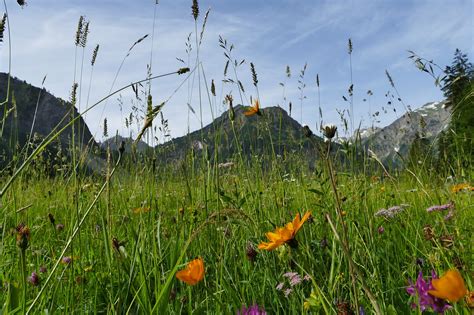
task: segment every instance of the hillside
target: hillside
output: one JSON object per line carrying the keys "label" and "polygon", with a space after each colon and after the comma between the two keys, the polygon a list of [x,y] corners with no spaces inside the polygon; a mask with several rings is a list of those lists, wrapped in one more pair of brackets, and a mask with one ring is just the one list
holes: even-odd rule
{"label": "hillside", "polygon": [[262,109],[262,116],[256,116],[246,117],[243,113],[245,109],[243,106],[238,106],[233,109],[235,113],[234,128],[229,117],[229,111],[225,112],[213,122],[202,129],[193,132],[186,136],[177,138],[157,147],[158,152],[168,161],[183,158],[191,149],[195,152],[207,151],[213,153],[216,143],[218,147],[219,162],[223,162],[240,151],[244,157],[268,153],[272,154],[272,143],[276,155],[284,155],[290,153],[302,152],[311,155],[311,160],[317,157],[315,151],[316,145],[321,143],[322,139],[313,135],[309,138],[304,136],[302,126],[288,115],[286,111],[279,107],[269,107]]}
{"label": "hillside", "polygon": [[[11,157],[13,152],[13,148],[23,148],[26,144],[32,130],[32,141],[38,142],[47,135],[60,123],[60,127],[65,126],[70,120],[73,114],[76,118],[79,112],[68,102],[56,97],[44,89],[37,88],[17,78],[12,77],[10,84],[10,96],[9,100],[1,109],[2,117],[6,118],[4,124],[0,122],[3,132],[0,145],[1,162],[8,161]],[[75,125],[76,135],[75,139],[77,143],[85,145],[90,141],[95,144],[92,134],[81,117]],[[72,137],[72,132],[71,128],[67,128],[60,136],[58,141],[50,146],[51,150],[55,149],[60,142],[61,148],[67,148]],[[0,73],[0,99],[5,101],[7,93],[8,77],[6,73]],[[34,118],[36,106],[38,104],[35,120]],[[82,135],[77,134],[79,129]]]}
{"label": "hillside", "polygon": [[426,104],[415,110],[406,113],[389,125],[385,127],[376,129],[372,132],[364,132],[364,130],[360,131],[362,143],[373,151],[384,161],[393,161],[396,157],[396,150],[403,157],[407,156],[411,145],[417,137],[423,138],[427,140],[431,143],[436,140],[440,132],[449,124],[450,118],[450,114],[449,110],[445,108],[445,102],[432,102]]}
{"label": "hillside", "polygon": [[[127,151],[131,150],[131,147],[134,141],[134,140],[129,137],[125,137],[118,135],[117,135],[107,139],[100,143],[100,146],[104,149],[106,149],[108,145],[111,151],[118,151],[119,147],[120,147],[122,142],[126,143],[125,144],[125,150]],[[152,149],[153,148],[146,143],[147,142],[141,141],[137,144],[136,148],[136,152],[144,152],[148,149]]]}

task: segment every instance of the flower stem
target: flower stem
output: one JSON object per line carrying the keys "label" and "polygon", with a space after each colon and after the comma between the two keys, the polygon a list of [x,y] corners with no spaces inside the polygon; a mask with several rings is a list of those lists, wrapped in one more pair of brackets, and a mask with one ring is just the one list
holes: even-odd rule
{"label": "flower stem", "polygon": [[25,251],[24,249],[20,249],[20,270],[21,274],[22,292],[22,314],[25,314],[26,306],[26,280],[27,282],[26,275],[26,262]]}

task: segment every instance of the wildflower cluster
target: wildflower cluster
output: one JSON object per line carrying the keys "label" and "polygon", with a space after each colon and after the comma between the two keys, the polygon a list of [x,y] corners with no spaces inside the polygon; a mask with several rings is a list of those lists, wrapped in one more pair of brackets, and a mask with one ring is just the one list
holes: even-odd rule
{"label": "wildflower cluster", "polygon": [[261,307],[256,304],[254,304],[248,307],[242,306],[241,310],[239,311],[237,311],[237,315],[267,315],[266,311],[265,311],[264,307]]}
{"label": "wildflower cluster", "polygon": [[436,313],[442,313],[453,307],[447,302],[456,302],[463,298],[468,293],[463,280],[460,274],[457,270],[449,270],[442,277],[438,278],[434,270],[431,279],[424,279],[421,271],[415,283],[410,280],[410,284],[407,288],[407,293],[418,299],[418,303],[412,303],[411,308],[416,309],[419,307],[421,311],[432,309]]}
{"label": "wildflower cluster", "polygon": [[375,216],[380,216],[386,219],[392,219],[404,210],[404,209],[409,206],[405,204],[401,204],[403,205],[393,206],[387,209],[383,208],[379,210],[375,213]]}
{"label": "wildflower cluster", "polygon": [[276,286],[277,291],[281,291],[284,293],[285,297],[288,297],[291,293],[292,292],[294,287],[300,284],[304,281],[310,281],[311,279],[312,278],[308,275],[304,275],[306,276],[302,277],[296,272],[288,272],[284,274],[283,273],[284,280]]}

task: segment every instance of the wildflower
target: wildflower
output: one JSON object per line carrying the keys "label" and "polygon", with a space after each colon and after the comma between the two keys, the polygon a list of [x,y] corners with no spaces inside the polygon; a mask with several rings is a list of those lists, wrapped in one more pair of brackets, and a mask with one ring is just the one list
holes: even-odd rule
{"label": "wildflower", "polygon": [[474,291],[470,291],[470,293],[469,291],[465,297],[466,304],[467,304],[469,308],[474,308]]}
{"label": "wildflower", "polygon": [[341,301],[343,302],[338,302],[336,305],[337,310],[337,314],[352,314],[354,313],[352,309],[351,308],[350,303],[345,301]]}
{"label": "wildflower", "polygon": [[428,208],[425,210],[428,212],[442,211],[454,208],[454,204],[451,200],[449,203],[441,205],[435,205]]}
{"label": "wildflower", "polygon": [[423,227],[423,232],[425,240],[432,240],[435,236],[434,230],[432,226],[428,225],[427,225]]}
{"label": "wildflower", "polygon": [[292,287],[301,283],[302,282],[302,278],[301,277],[298,273],[294,272],[289,272],[282,275],[285,277],[289,280],[290,286]]}
{"label": "wildflower", "polygon": [[246,249],[246,255],[249,261],[254,262],[256,259],[257,254],[258,254],[254,247],[251,243],[248,243]]}
{"label": "wildflower", "polygon": [[16,228],[17,234],[16,239],[17,237],[17,246],[24,251],[28,248],[29,244],[30,236],[30,229],[25,224],[21,223]]}
{"label": "wildflower", "polygon": [[446,248],[449,248],[453,246],[454,244],[454,237],[451,235],[448,234],[440,236],[439,241],[440,241],[442,246]]}
{"label": "wildflower", "polygon": [[322,125],[321,129],[324,135],[327,139],[331,139],[334,138],[335,134],[336,134],[337,128],[335,125],[331,124],[327,124],[323,126]]}
{"label": "wildflower", "polygon": [[28,282],[29,282],[34,286],[38,286],[40,281],[38,274],[36,272],[32,272],[31,276],[29,277],[28,278]]}
{"label": "wildflower", "polygon": [[233,106],[233,99],[232,95],[228,94],[225,98],[225,103],[226,101],[229,105],[229,109],[228,111],[229,119],[232,121],[234,121],[235,117],[235,114]]}
{"label": "wildflower", "polygon": [[291,288],[287,288],[284,292],[285,297],[288,297],[291,293],[293,290]]}
{"label": "wildflower", "polygon": [[258,99],[255,99],[253,102],[253,106],[251,106],[248,110],[244,112],[244,115],[249,117],[250,116],[256,115],[261,116],[262,114],[260,110],[260,104]]}
{"label": "wildflower", "polygon": [[466,183],[461,183],[463,184],[458,184],[451,187],[451,192],[456,193],[460,192],[461,191],[474,191],[474,187]]}
{"label": "wildflower", "polygon": [[314,290],[312,290],[309,297],[307,298],[306,299],[303,305],[304,309],[307,311],[311,310],[310,309],[316,313],[321,310],[321,298],[317,296]]}
{"label": "wildflower", "polygon": [[131,211],[135,214],[147,213],[148,212],[151,210],[150,207],[139,207],[135,208]]}
{"label": "wildflower", "polygon": [[463,279],[458,271],[454,269],[451,269],[438,279],[433,279],[431,283],[433,287],[427,292],[431,295],[438,298],[452,302],[457,302],[462,298],[468,293]]}
{"label": "wildflower", "polygon": [[359,315],[365,315],[365,311],[363,307],[361,305],[359,308]]}
{"label": "wildflower", "polygon": [[64,256],[61,261],[62,264],[69,265],[72,261],[72,257],[68,256]]}
{"label": "wildflower", "polygon": [[383,234],[384,232],[385,231],[383,226],[379,226],[377,231],[378,231],[379,234]]}
{"label": "wildflower", "polygon": [[276,286],[276,288],[279,292],[280,291],[284,288],[284,283],[282,282],[280,283]]}
{"label": "wildflower", "polygon": [[56,225],[56,230],[58,231],[62,231],[64,228],[64,224],[59,223],[59,224]]}
{"label": "wildflower", "polygon": [[409,280],[410,286],[406,290],[409,295],[413,296],[418,298],[418,306],[415,302],[411,306],[413,310],[419,307],[422,312],[428,309],[432,308],[435,312],[442,313],[452,307],[442,299],[440,299],[429,294],[429,290],[431,290],[434,288],[432,282],[437,277],[435,272],[433,270],[432,275],[433,280],[431,281],[426,281],[423,277],[422,272],[420,272],[417,279],[415,283]]}
{"label": "wildflower", "polygon": [[445,215],[443,219],[445,220],[443,221],[448,221],[452,218],[454,217],[454,212],[452,208],[448,213],[448,214]]}
{"label": "wildflower", "polygon": [[254,304],[249,307],[242,306],[241,310],[239,311],[237,311],[237,315],[265,315],[267,314],[264,308],[265,307],[261,307],[256,304]]}
{"label": "wildflower", "polygon": [[204,263],[202,258],[198,258],[188,263],[185,269],[181,270],[176,273],[176,277],[180,280],[188,284],[189,285],[195,285],[199,282],[203,280],[205,271],[204,268]]}
{"label": "wildflower", "polygon": [[379,210],[375,213],[375,216],[381,216],[385,218],[386,219],[391,219],[404,210],[409,205],[403,204],[398,206],[393,206],[387,209],[383,208]]}
{"label": "wildflower", "polygon": [[286,243],[287,243],[291,246],[296,246],[297,244],[295,238],[297,233],[303,224],[309,217],[312,213],[308,211],[304,215],[302,219],[300,219],[300,214],[297,214],[295,218],[292,222],[287,223],[284,227],[279,227],[273,232],[267,232],[266,235],[270,242],[262,242],[258,247],[259,249],[272,250]]}

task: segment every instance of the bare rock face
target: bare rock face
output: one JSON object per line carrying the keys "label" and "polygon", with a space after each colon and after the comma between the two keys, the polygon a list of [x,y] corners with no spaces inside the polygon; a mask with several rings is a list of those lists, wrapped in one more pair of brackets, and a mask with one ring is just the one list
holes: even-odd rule
{"label": "bare rock face", "polygon": [[[23,149],[29,140],[45,138],[52,130],[58,126],[58,130],[65,126],[74,117],[79,115],[76,109],[70,103],[55,97],[45,89],[41,89],[33,86],[17,78],[10,77],[10,92],[9,101],[3,105],[1,109],[2,117],[6,117],[2,123],[3,132],[0,144],[0,155],[3,160],[8,159],[12,154],[14,149]],[[89,143],[95,146],[95,142],[89,129],[81,116],[74,125],[75,129],[75,145],[84,147]],[[72,127],[67,127],[54,144],[57,148],[58,144],[64,149],[68,148],[72,139]],[[7,95],[8,75],[4,73],[0,73],[0,100],[5,100]],[[32,139],[28,139],[32,130]],[[36,110],[36,119],[34,119],[35,115]]]}
{"label": "bare rock face", "polygon": [[406,113],[401,117],[389,125],[383,128],[377,130],[363,140],[364,144],[373,151],[383,160],[391,160],[396,154],[397,150],[401,156],[405,156],[408,154],[410,147],[414,140],[418,137],[424,138],[433,143],[437,138],[441,131],[449,124],[450,118],[450,111],[445,106],[447,102],[434,102],[428,103],[417,109]]}

